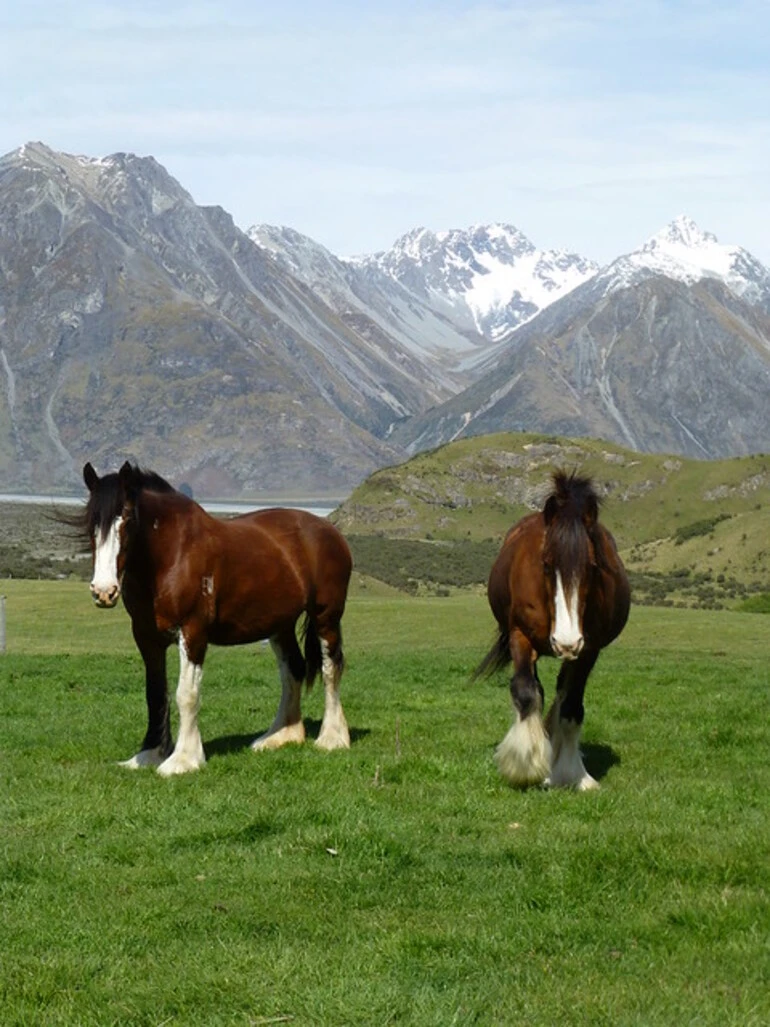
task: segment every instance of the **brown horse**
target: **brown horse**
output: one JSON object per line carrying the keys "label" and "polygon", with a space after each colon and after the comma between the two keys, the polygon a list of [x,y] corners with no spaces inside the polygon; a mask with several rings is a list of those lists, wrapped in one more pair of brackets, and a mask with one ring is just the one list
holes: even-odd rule
{"label": "brown horse", "polygon": [[[173,489],[163,478],[125,462],[119,472],[99,477],[89,462],[82,471],[90,496],[77,525],[88,539],[93,557],[92,596],[98,607],[114,607],[120,595],[131,618],[133,636],[145,664],[148,726],[141,750],[123,765],[133,768],[154,765],[163,776],[199,769],[206,762],[198,724],[202,668],[208,644],[236,645],[269,638],[279,666],[283,694],[271,728],[251,744],[253,749],[273,748],[306,738],[300,708],[301,682],[311,685],[320,670],[325,686],[325,709],[317,745],[324,749],[349,748],[349,731],[338,695],[343,663],[340,628],[352,566],[348,544],[329,522],[302,510],[270,509],[222,520],[211,517],[193,500]],[[177,693],[179,732],[175,748],[171,741],[165,655],[172,641],[178,640],[180,666]],[[304,656],[298,644],[294,626],[304,613]]]}
{"label": "brown horse", "polygon": [[[513,786],[544,784],[588,790],[599,786],[585,768],[578,743],[584,717],[584,688],[600,651],[618,636],[627,622],[630,602],[629,583],[611,534],[598,521],[599,501],[590,480],[559,472],[553,475],[554,487],[541,512],[524,517],[508,533],[488,579],[488,599],[498,625],[498,639],[475,673],[488,673],[514,662],[511,685],[515,722],[495,753],[500,772]],[[556,695],[544,724],[542,716],[544,696],[537,672],[537,657],[550,655],[562,659]]]}

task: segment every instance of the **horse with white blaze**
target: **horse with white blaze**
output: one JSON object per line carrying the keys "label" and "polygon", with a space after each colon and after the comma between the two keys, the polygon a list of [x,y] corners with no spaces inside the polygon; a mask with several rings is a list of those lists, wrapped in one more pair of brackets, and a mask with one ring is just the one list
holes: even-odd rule
{"label": "horse with white blaze", "polygon": [[[320,672],[325,690],[324,714],[316,745],[327,750],[350,747],[350,735],[338,693],[343,666],[341,625],[353,563],[347,542],[330,522],[303,510],[274,508],[225,519],[214,518],[158,475],[125,462],[118,472],[99,476],[89,462],[82,471],[90,495],[82,514],[74,521],[87,539],[93,555],[92,595],[97,607],[114,607],[122,596],[144,664],[148,726],[140,750],[122,765],[132,768],[154,766],[164,776],[196,770],[206,762],[198,722],[203,666],[208,645],[236,645],[268,639],[278,662],[282,691],[278,709],[270,728],[253,742],[252,749],[269,749],[306,739],[300,704],[302,682],[309,688]],[[167,648],[176,641],[181,661],[176,695],[179,717],[178,741],[172,745],[166,670]],[[297,640],[296,626],[303,617],[304,653]]]}
{"label": "horse with white blaze", "polygon": [[[544,784],[587,790],[599,787],[597,781],[585,770],[579,744],[584,715],[585,684],[600,652],[620,634],[627,621],[630,604],[630,585],[611,533],[598,521],[599,499],[589,478],[557,472],[553,476],[553,489],[540,512],[526,516],[510,529],[488,577],[488,599],[498,627],[496,642],[476,671],[476,676],[504,668],[512,660],[514,673],[510,685],[515,721],[495,753],[500,774],[516,787]],[[539,656],[553,656],[562,660],[555,696],[547,716],[543,721],[544,693],[536,670]]]}

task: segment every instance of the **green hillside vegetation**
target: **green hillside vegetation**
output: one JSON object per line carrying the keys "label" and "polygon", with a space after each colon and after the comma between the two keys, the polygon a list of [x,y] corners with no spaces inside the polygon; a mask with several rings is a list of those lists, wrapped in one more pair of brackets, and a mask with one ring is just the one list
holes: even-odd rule
{"label": "green hillside vegetation", "polygon": [[505,532],[519,517],[541,507],[554,469],[576,470],[593,478],[603,499],[602,519],[613,532],[630,573],[636,602],[719,608],[723,606],[740,607],[749,599],[770,591],[770,456],[758,455],[719,461],[698,461],[657,454],[642,454],[598,440],[561,438],[527,433],[506,433],[457,441],[372,474],[331,517],[350,540],[358,570],[406,590],[440,592],[454,586],[483,585]]}
{"label": "green hillside vegetation", "polygon": [[[394,590],[415,594],[446,595],[458,589],[482,589],[505,532],[519,517],[542,506],[554,468],[562,468],[592,475],[603,498],[602,518],[614,534],[629,571],[636,603],[711,608],[729,607],[764,612],[770,603],[770,456],[762,455],[719,461],[693,461],[665,455],[641,454],[597,440],[557,438],[543,435],[507,433],[457,441],[371,475],[331,516],[351,543],[356,569],[352,586],[354,594],[385,595]],[[91,560],[55,518],[56,507],[0,504],[0,578],[39,578],[88,577]]]}

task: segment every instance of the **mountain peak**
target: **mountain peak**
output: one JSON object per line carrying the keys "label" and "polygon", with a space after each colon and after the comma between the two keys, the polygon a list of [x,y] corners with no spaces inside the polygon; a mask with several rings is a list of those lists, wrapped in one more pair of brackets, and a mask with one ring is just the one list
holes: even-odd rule
{"label": "mountain peak", "polygon": [[648,240],[639,248],[615,260],[598,276],[597,281],[606,292],[627,287],[653,275],[660,275],[691,285],[704,279],[715,279],[721,281],[735,294],[753,303],[765,302],[770,294],[770,272],[755,258],[741,247],[721,244],[714,234],[703,230],[688,216],[680,215]]}
{"label": "mountain peak", "polygon": [[694,220],[686,215],[680,215],[675,218],[664,228],[655,235],[644,245],[643,249],[648,251],[663,246],[670,245],[684,247],[691,249],[703,249],[715,245],[719,245],[717,237],[712,233],[701,230]]}
{"label": "mountain peak", "polygon": [[501,222],[435,232],[423,227],[417,228],[399,238],[390,250],[358,261],[362,265],[374,266],[414,293],[493,342],[533,317],[536,313],[596,273],[598,267],[575,254],[539,250],[517,227]]}

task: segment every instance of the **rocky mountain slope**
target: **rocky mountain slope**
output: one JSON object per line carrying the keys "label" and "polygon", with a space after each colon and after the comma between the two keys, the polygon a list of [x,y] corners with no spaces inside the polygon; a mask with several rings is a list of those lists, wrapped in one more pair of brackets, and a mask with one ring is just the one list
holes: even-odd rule
{"label": "rocky mountain slope", "polygon": [[464,436],[507,430],[530,430],[599,437],[643,451],[669,452],[703,458],[770,451],[770,272],[742,249],[722,246],[682,217],[638,250],[617,260],[512,334],[491,360],[481,365],[482,376],[462,393],[399,426],[392,439],[413,452]]}
{"label": "rocky mountain slope", "polygon": [[100,160],[57,153],[40,144],[30,144],[0,159],[0,491],[65,492],[80,488],[80,469],[87,458],[102,471],[131,457],[209,496],[332,496],[346,493],[373,470],[460,435],[519,428],[614,439],[640,450],[658,449],[704,457],[770,450],[770,272],[745,251],[721,245],[684,217],[604,270],[573,254],[541,251],[512,226],[492,225],[439,233],[415,229],[385,253],[344,260],[291,229],[257,226],[245,234],[220,207],[201,208],[154,159],[118,153]]}
{"label": "rocky mountain slope", "polygon": [[[152,159],[119,154],[100,160],[68,156],[33,143],[0,160],[0,489],[57,490],[75,487],[85,458],[103,469],[130,455],[161,472],[181,475],[210,494],[344,492],[373,468],[400,456],[384,439],[393,421],[426,408],[458,388],[439,363],[362,312],[347,322],[325,304],[322,294],[288,272],[269,250],[256,246],[221,208],[202,208]],[[456,332],[446,325],[446,334],[458,345]]]}
{"label": "rocky mountain slope", "polygon": [[476,354],[488,352],[488,339],[472,324],[453,316],[452,309],[440,303],[430,304],[375,264],[365,267],[356,262],[340,259],[316,242],[290,228],[266,225],[250,227],[248,235],[257,246],[271,255],[286,274],[301,282],[353,331],[370,338],[377,333],[383,338],[395,338],[408,353],[427,362],[433,376],[443,389],[455,392],[469,382],[471,376],[463,370],[464,364]]}

